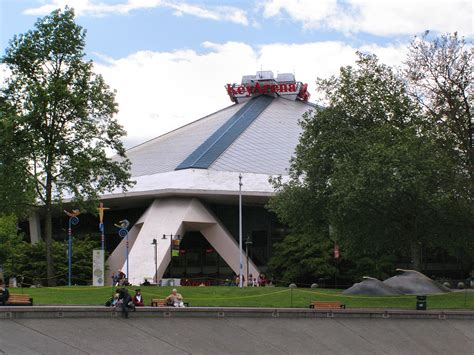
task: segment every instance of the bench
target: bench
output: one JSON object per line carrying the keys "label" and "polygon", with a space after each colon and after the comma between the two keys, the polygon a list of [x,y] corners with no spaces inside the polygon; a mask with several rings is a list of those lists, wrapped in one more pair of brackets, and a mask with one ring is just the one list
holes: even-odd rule
{"label": "bench", "polygon": [[15,306],[19,305],[20,306],[32,306],[33,304],[33,300],[29,295],[25,294],[10,294],[8,299],[5,304],[7,306]]}
{"label": "bench", "polygon": [[165,299],[152,299],[151,302],[151,306],[154,307],[165,307],[167,306],[166,301]]}
{"label": "bench", "polygon": [[[151,307],[171,307],[166,303],[166,299],[152,299],[151,302]],[[189,303],[188,302],[184,302],[182,303],[186,306],[184,307],[189,307]]]}
{"label": "bench", "polygon": [[310,304],[309,308],[316,309],[345,309],[346,307],[345,305],[338,301],[312,301]]}

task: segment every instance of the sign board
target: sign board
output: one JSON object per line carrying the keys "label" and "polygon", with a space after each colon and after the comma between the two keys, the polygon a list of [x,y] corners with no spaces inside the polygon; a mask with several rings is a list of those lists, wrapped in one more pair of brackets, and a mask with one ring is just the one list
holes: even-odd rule
{"label": "sign board", "polygon": [[243,75],[241,84],[227,84],[226,87],[227,93],[232,101],[237,103],[255,96],[262,95],[270,95],[276,97],[284,97],[291,100],[298,100],[307,101],[310,95],[307,89],[307,84],[295,81],[294,75],[290,73],[280,74],[275,78],[271,71],[260,71],[255,75]]}
{"label": "sign board", "polygon": [[104,277],[105,279],[104,260],[104,254],[103,250],[99,249],[95,249],[94,251],[93,249],[93,264],[92,268],[93,272],[93,286],[104,286],[105,282]]}

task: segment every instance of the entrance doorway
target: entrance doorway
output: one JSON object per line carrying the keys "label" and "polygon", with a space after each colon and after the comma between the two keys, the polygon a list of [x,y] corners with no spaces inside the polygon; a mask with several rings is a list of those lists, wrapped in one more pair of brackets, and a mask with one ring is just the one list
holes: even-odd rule
{"label": "entrance doorway", "polygon": [[182,283],[186,285],[198,285],[202,283],[206,285],[214,285],[226,283],[226,279],[233,280],[234,274],[232,270],[224,260],[220,256],[203,235],[198,231],[187,231],[183,237],[180,244],[179,256],[173,257],[165,273],[164,277],[169,278],[180,278]]}

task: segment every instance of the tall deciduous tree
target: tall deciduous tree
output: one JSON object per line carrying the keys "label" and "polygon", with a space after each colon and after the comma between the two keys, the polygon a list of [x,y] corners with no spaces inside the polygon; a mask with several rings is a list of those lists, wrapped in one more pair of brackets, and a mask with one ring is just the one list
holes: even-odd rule
{"label": "tall deciduous tree", "polygon": [[[6,116],[7,124],[20,139],[17,143],[19,151],[29,165],[23,167],[23,173],[33,182],[36,197],[44,208],[47,269],[49,284],[54,284],[54,268],[52,254],[52,207],[66,195],[80,201],[96,199],[100,193],[119,187],[125,189],[131,185],[128,161],[121,140],[126,133],[114,117],[117,110],[114,92],[108,87],[101,76],[94,73],[93,62],[84,60],[85,30],[75,23],[73,10],[67,8],[63,11],[57,10],[37,21],[34,29],[13,38],[10,42],[2,61],[11,72],[1,96],[13,110],[15,114]],[[106,155],[114,151],[123,159],[113,160]]]}
{"label": "tall deciduous tree", "polygon": [[[467,172],[459,165],[455,155],[456,141],[447,139],[444,145],[440,145],[429,121],[407,92],[405,82],[390,68],[379,63],[375,56],[359,54],[356,67],[342,67],[338,76],[318,81],[318,89],[325,94],[327,107],[305,114],[301,123],[303,130],[291,167],[289,181],[273,180],[278,193],[269,205],[295,234],[312,235],[315,243],[319,243],[326,236],[341,245],[343,257],[364,257],[379,258],[384,255],[402,254],[411,257],[413,268],[420,269],[420,248],[424,246],[450,248],[469,245],[469,234],[473,227],[473,195]],[[332,235],[327,233],[330,225],[333,231]]]}
{"label": "tall deciduous tree", "polygon": [[0,214],[9,214],[13,213],[20,217],[25,217],[34,205],[34,194],[31,180],[25,177],[24,171],[28,164],[28,161],[22,153],[20,148],[25,145],[19,144],[22,139],[21,135],[17,133],[15,128],[17,123],[14,117],[15,113],[11,106],[0,96],[0,195]]}
{"label": "tall deciduous tree", "polygon": [[442,139],[448,136],[454,137],[465,163],[467,162],[472,173],[474,166],[473,123],[473,97],[474,93],[473,78],[473,47],[467,45],[464,39],[458,37],[457,33],[443,35],[439,37],[432,38],[427,30],[421,37],[413,39],[409,49],[409,54],[406,62],[407,66],[405,73],[410,85],[410,92],[422,106],[426,114]]}

